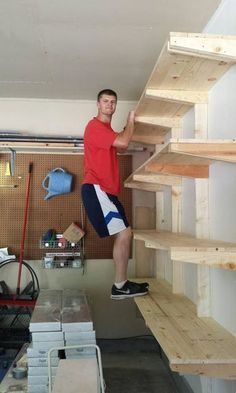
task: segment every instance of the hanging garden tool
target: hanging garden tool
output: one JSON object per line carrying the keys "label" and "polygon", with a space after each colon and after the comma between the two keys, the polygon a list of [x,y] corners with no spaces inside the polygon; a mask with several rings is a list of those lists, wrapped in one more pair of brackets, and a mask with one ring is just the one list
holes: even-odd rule
{"label": "hanging garden tool", "polygon": [[26,231],[27,221],[28,216],[29,198],[30,190],[31,176],[33,168],[33,163],[29,163],[27,186],[26,193],[26,197],[24,214],[24,218],[22,234],[21,240],[20,251],[19,262],[18,275],[17,282],[16,295],[20,295],[20,286],[21,280],[22,266],[24,255],[24,248]]}
{"label": "hanging garden tool", "polygon": [[[24,213],[24,219],[23,223],[21,240],[20,249],[20,253],[19,260],[9,259],[0,263],[0,268],[1,268],[13,262],[18,264],[18,270],[17,281],[16,294],[11,294],[8,290],[0,296],[0,305],[5,305],[27,307],[34,307],[39,291],[39,284],[38,279],[35,273],[31,267],[23,260],[24,256],[24,252],[26,232],[28,215],[30,190],[31,178],[33,168],[33,164],[29,163],[28,176],[26,190],[26,195]],[[23,265],[28,269],[32,279],[22,291],[20,287],[21,285],[21,279],[22,267]]]}

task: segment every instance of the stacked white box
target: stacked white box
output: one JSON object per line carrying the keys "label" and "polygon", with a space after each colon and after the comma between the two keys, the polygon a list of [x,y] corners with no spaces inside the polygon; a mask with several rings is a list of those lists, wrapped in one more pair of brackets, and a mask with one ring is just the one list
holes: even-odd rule
{"label": "stacked white box", "polygon": [[[65,345],[68,346],[75,345],[79,345],[96,344],[95,332],[93,329],[93,324],[91,316],[90,308],[87,301],[87,298],[84,292],[79,290],[67,290],[69,289],[63,291],[62,318],[62,329],[64,333]],[[74,359],[84,357],[96,357],[96,352],[95,348],[78,348],[76,349],[66,349],[65,352],[66,358],[70,358]]]}
{"label": "stacked white box", "polygon": [[[41,290],[30,323],[30,329],[32,341],[27,350],[28,362],[28,393],[48,393],[48,360],[47,358],[49,349],[56,347],[62,347],[70,345],[79,345],[96,344],[96,339],[91,316],[90,310],[85,293],[79,290]],[[96,352],[95,348],[79,348],[75,349],[65,349],[66,358],[79,358],[96,357]],[[54,381],[59,363],[59,355],[57,350],[51,353],[51,366],[52,384]]]}
{"label": "stacked white box", "polygon": [[[28,393],[44,393],[48,392],[48,362],[47,357],[49,349],[56,347],[64,347],[64,337],[61,328],[62,291],[56,290],[41,290],[30,322],[30,330],[32,338],[32,342],[27,350],[28,362]],[[59,362],[58,350],[52,353],[52,360],[51,365],[52,379],[54,380]]]}

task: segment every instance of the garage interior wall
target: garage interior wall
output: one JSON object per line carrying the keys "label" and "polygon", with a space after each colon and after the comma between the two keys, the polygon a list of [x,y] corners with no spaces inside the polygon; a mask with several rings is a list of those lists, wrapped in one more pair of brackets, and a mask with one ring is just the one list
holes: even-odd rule
{"label": "garage interior wall", "polygon": [[[104,260],[87,260],[85,273],[83,276],[80,269],[54,269],[51,271],[42,268],[41,261],[32,261],[30,262],[35,271],[38,276],[41,288],[59,289],[66,288],[77,288],[86,289],[90,299],[97,337],[114,338],[132,336],[148,333],[141,316],[137,313],[133,300],[129,299],[124,302],[115,302],[110,299],[110,292],[114,274],[113,261],[108,259]],[[0,99],[1,129],[16,130],[32,134],[61,135],[70,135],[83,136],[84,128],[89,119],[97,114],[96,101],[88,101],[38,100]],[[121,131],[126,123],[127,113],[134,108],[136,102],[119,102],[116,114],[114,115],[113,128]],[[5,280],[11,289],[14,289],[16,284],[16,273],[14,266],[10,266],[4,276],[4,272],[1,272],[1,279]],[[130,260],[129,269],[129,277],[135,276],[135,269],[134,262]],[[22,271],[22,288],[26,284],[27,278]]]}
{"label": "garage interior wall", "polygon": [[[113,277],[113,266],[110,260],[90,260],[87,264],[87,270],[85,275],[70,273],[60,271],[52,273],[41,269],[39,262],[32,262],[40,281],[41,288],[72,288],[79,287],[87,289],[92,303],[92,308],[98,337],[117,337],[132,336],[149,332],[137,313],[132,299],[124,302],[112,302],[109,298],[110,288]],[[1,99],[0,104],[1,128],[28,131],[34,133],[77,135],[83,135],[83,130],[88,119],[96,114],[96,103],[92,101],[75,101],[27,100]],[[235,242],[236,236],[236,165],[221,163],[211,165],[210,172],[210,238]],[[209,138],[235,138],[236,120],[236,68],[234,65],[226,75],[216,84],[211,93],[209,108]],[[236,334],[236,316],[235,309],[236,287],[236,272],[220,269],[211,268],[211,285],[212,317],[234,334]],[[211,33],[236,35],[236,0],[225,0],[206,27],[205,32]],[[195,393],[236,393],[236,381],[230,381],[193,376],[184,376]],[[195,224],[193,215],[194,185],[192,180],[185,180],[183,188],[183,232],[194,233]],[[196,301],[196,267],[190,263],[186,270],[186,282],[185,291],[190,300]],[[113,123],[114,129],[123,129],[128,111],[134,108],[135,102],[120,102]],[[185,116],[184,123],[186,137],[190,137],[189,130],[193,129],[194,120],[192,110]],[[134,195],[135,204],[142,204],[142,193]],[[134,262],[130,261],[130,276],[134,275],[135,269]],[[151,196],[143,204],[152,206],[153,201]],[[141,155],[135,153],[135,163],[140,160]]]}

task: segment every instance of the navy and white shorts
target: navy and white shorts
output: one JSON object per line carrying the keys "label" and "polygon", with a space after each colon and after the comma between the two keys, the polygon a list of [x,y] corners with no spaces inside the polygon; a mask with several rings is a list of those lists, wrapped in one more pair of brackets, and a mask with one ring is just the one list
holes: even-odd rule
{"label": "navy and white shorts", "polygon": [[89,184],[83,184],[81,191],[83,203],[89,220],[100,237],[105,237],[110,236],[116,234],[130,226],[125,215],[124,209],[117,197],[111,194],[102,191],[99,185]]}

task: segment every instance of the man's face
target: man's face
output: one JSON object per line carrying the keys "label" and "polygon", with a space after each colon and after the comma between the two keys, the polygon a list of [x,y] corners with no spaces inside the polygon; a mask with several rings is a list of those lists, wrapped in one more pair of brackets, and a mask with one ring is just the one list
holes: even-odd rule
{"label": "man's face", "polygon": [[105,95],[102,95],[97,103],[97,106],[100,113],[104,115],[113,115],[116,109],[116,105],[117,101],[115,96],[108,95],[104,94]]}

